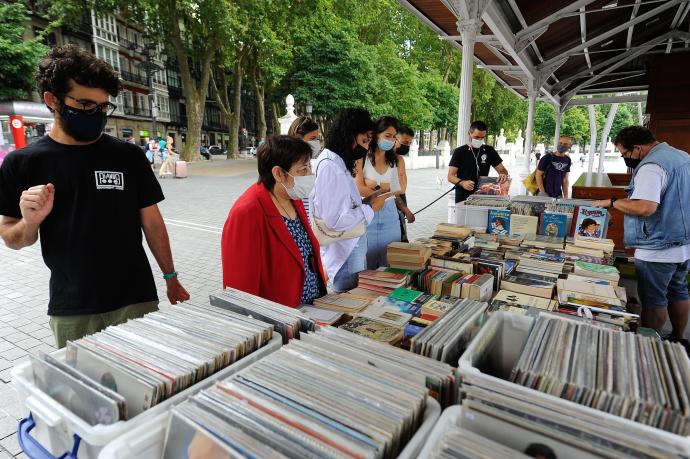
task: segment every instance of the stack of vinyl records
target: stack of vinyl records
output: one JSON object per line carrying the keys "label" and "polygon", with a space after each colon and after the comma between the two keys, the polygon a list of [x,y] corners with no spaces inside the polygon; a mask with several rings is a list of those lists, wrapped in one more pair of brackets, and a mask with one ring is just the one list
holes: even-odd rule
{"label": "stack of vinyl records", "polygon": [[494,208],[507,209],[510,204],[510,197],[508,196],[486,195],[474,194],[469,196],[465,202],[465,206],[476,206],[481,207]]}
{"label": "stack of vinyl records", "polygon": [[[562,457],[587,457],[686,458],[690,452],[688,441],[688,378],[690,363],[682,346],[628,333],[600,328],[589,323],[550,313],[540,314],[538,319],[498,311],[494,312],[458,362],[464,416],[483,417],[485,425],[537,433],[548,446],[556,442],[582,451],[582,455]],[[509,382],[512,376],[530,386]],[[663,428],[674,429],[672,433]]]}
{"label": "stack of vinyl records", "polygon": [[210,303],[215,306],[233,311],[240,314],[253,317],[273,325],[275,329],[282,337],[285,344],[292,338],[298,338],[300,332],[315,331],[316,325],[314,321],[298,309],[292,308],[229,287],[220,292],[210,296]]}
{"label": "stack of vinyl records", "polygon": [[173,409],[169,423],[163,458],[192,457],[217,458],[223,457],[307,458],[324,457],[391,458],[396,456],[413,436],[422,422],[427,403],[427,390],[415,383],[365,363],[357,362],[309,343],[295,341],[212,388],[205,390]]}
{"label": "stack of vinyl records", "polygon": [[47,354],[31,357],[35,385],[91,425],[110,424],[133,417],[191,386],[261,347],[272,338],[273,327],[258,320],[210,306],[201,306],[185,303],[183,307],[174,307],[149,314],[67,344],[64,360]]}
{"label": "stack of vinyl records", "polygon": [[315,333],[305,334],[301,341],[314,344],[322,349],[337,353],[340,357],[368,364],[380,369],[398,374],[399,376],[428,389],[430,395],[435,398],[443,408],[457,403],[458,388],[453,367],[447,364],[416,355],[402,349],[384,344],[331,327],[327,327]]}
{"label": "stack of vinyl records", "polygon": [[437,360],[451,364],[455,363],[464,350],[466,345],[479,327],[479,318],[487,307],[487,303],[465,299],[459,301],[450,309],[438,319],[418,334],[412,338],[410,351]]}
{"label": "stack of vinyl records", "polygon": [[463,458],[472,459],[495,458],[528,459],[533,456],[528,456],[507,446],[465,429],[454,427],[447,430],[436,446],[430,457],[434,459]]}
{"label": "stack of vinyl records", "polygon": [[629,333],[616,332],[550,316],[539,316],[521,354],[512,371],[511,380],[519,384],[590,407],[684,436],[690,435],[690,363],[684,349],[681,345]]}

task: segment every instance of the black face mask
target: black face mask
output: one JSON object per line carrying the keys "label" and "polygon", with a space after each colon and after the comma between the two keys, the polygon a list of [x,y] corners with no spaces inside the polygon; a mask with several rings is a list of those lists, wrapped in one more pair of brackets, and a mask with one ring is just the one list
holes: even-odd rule
{"label": "black face mask", "polygon": [[641,161],[641,159],[637,158],[633,158],[625,157],[623,158],[625,163],[628,168],[636,169],[639,165]]}
{"label": "black face mask", "polygon": [[402,145],[398,148],[397,153],[399,155],[400,155],[404,156],[408,154],[410,149],[410,146],[408,145]]}
{"label": "black face mask", "polygon": [[103,131],[107,122],[107,117],[106,113],[99,111],[93,114],[89,114],[82,110],[67,106],[63,101],[59,112],[62,119],[63,128],[67,134],[76,140],[86,142],[94,141],[99,138]]}
{"label": "black face mask", "polygon": [[362,146],[358,144],[357,144],[352,153],[352,159],[356,161],[365,157],[367,156],[368,150]]}

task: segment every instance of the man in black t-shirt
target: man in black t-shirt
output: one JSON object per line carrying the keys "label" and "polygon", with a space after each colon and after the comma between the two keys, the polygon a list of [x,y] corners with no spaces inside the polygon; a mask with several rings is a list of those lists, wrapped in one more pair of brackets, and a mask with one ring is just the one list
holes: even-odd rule
{"label": "man in black t-shirt", "polygon": [[567,136],[561,136],[555,152],[545,154],[538,163],[537,170],[535,176],[540,195],[547,195],[554,198],[568,198],[569,184],[569,174],[572,162],[570,157],[566,155],[572,146],[572,139]]}
{"label": "man in black t-shirt", "polygon": [[475,121],[470,125],[468,143],[455,149],[449,164],[448,181],[456,186],[455,191],[455,203],[463,201],[478,190],[479,177],[488,176],[491,166],[499,173],[499,182],[503,182],[507,179],[509,174],[496,150],[484,142],[488,129],[485,123],[481,121]]}
{"label": "man in black t-shirt", "polygon": [[108,117],[116,109],[107,96],[116,97],[120,89],[119,78],[110,65],[75,46],[68,45],[51,50],[39,64],[37,82],[44,101],[54,115],[54,126],[50,133],[31,145],[10,154],[0,168],[0,236],[8,247],[18,249],[32,245],[40,238],[43,259],[51,271],[48,313],[58,347],[64,347],[67,340],[74,340],[157,309],[158,299],[152,271],[142,244],[142,230],[167,282],[167,296],[172,304],[189,299],[189,295],[177,279],[165,224],[156,204],[165,198],[142,149],[102,133]]}

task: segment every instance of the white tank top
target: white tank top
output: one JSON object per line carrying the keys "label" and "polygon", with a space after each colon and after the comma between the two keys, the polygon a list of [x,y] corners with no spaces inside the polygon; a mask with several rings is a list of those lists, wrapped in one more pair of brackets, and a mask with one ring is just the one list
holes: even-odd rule
{"label": "white tank top", "polygon": [[386,172],[382,174],[379,174],[372,163],[368,155],[365,160],[364,168],[363,172],[366,179],[372,180],[377,182],[377,184],[386,183],[399,183],[397,170],[397,166],[389,167]]}

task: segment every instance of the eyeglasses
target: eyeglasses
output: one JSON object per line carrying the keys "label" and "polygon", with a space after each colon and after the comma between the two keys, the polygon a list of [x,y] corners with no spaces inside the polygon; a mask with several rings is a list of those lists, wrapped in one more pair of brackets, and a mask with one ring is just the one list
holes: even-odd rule
{"label": "eyeglasses", "polygon": [[[66,108],[71,109],[69,108],[81,110],[88,115],[93,115],[99,112],[104,112],[106,116],[110,116],[118,107],[110,102],[98,103],[94,101],[90,100],[77,99],[71,96],[64,94],[66,95],[62,95],[62,99],[61,101]],[[65,104],[64,101],[65,98],[71,99],[76,103],[81,105],[83,108],[73,107]]]}

